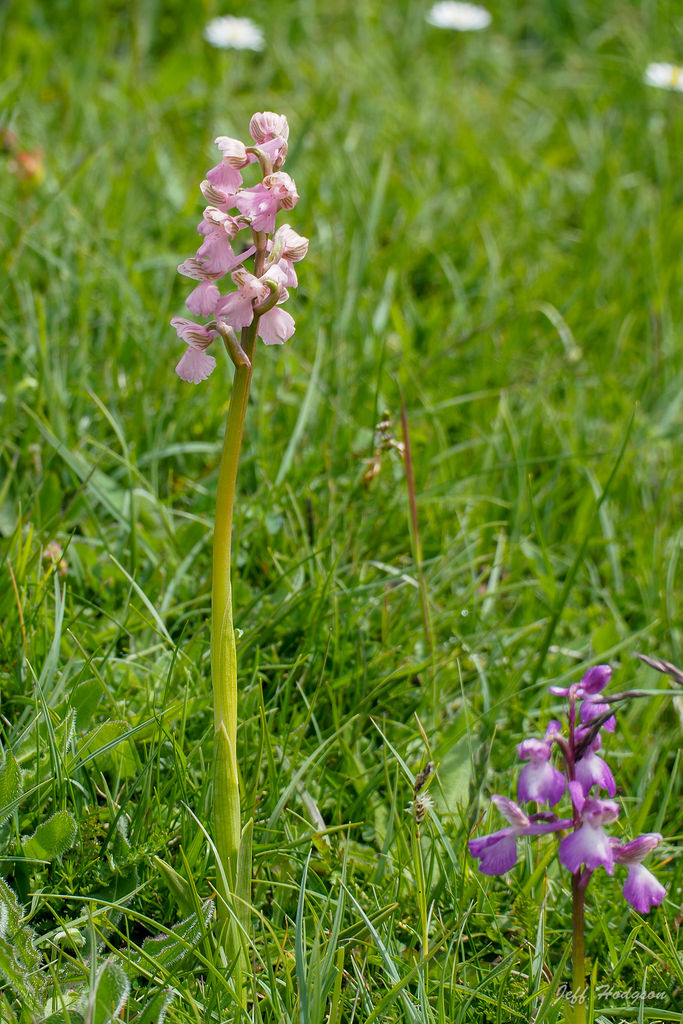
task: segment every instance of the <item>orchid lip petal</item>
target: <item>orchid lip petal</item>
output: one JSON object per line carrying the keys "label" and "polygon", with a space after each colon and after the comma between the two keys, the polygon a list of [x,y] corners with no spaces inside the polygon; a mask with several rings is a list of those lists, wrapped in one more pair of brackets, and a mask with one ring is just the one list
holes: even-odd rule
{"label": "orchid lip petal", "polygon": [[664,887],[654,875],[640,863],[634,863],[629,866],[627,878],[623,888],[623,894],[626,900],[637,910],[641,913],[647,913],[655,906],[659,905],[667,895]]}

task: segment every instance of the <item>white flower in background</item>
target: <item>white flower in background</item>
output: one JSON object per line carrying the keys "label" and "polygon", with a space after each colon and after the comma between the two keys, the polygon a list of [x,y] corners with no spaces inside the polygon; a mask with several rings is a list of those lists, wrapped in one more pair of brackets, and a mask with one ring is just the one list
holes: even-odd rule
{"label": "white flower in background", "polygon": [[655,62],[648,65],[644,74],[644,80],[646,84],[659,88],[668,89],[683,92],[683,67],[674,64]]}
{"label": "white flower in background", "polygon": [[259,51],[264,48],[264,39],[262,29],[252,19],[229,16],[221,16],[209,21],[204,30],[204,37],[209,44],[217,48],[232,49],[249,49]]}
{"label": "white flower in background", "polygon": [[481,30],[489,26],[491,22],[491,15],[487,9],[478,5],[452,0],[444,0],[433,5],[426,17],[427,22],[436,27],[461,31]]}

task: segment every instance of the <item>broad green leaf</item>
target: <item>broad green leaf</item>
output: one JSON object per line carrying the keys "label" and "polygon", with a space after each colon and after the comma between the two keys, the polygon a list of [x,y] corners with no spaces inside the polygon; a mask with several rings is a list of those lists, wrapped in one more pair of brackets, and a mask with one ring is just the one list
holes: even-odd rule
{"label": "broad green leaf", "polygon": [[148,1000],[144,1008],[135,1024],[163,1024],[167,1009],[173,999],[174,995],[173,990],[167,989],[157,994]]}
{"label": "broad green leaf", "polygon": [[99,725],[88,733],[78,744],[78,758],[82,763],[93,760],[101,770],[111,770],[118,771],[123,777],[129,777],[135,774],[136,770],[135,758],[131,750],[130,742],[124,738],[129,731],[129,726],[124,721],[109,721]]}
{"label": "broad green leaf", "polygon": [[441,785],[440,790],[433,786],[431,790],[436,806],[442,814],[455,815],[458,807],[467,804],[469,797],[469,789],[472,771],[471,755],[468,743],[463,739],[451,746],[441,759],[439,763],[439,778]]}
{"label": "broad green leaf", "polygon": [[77,726],[79,730],[85,729],[99,706],[103,695],[103,686],[99,679],[93,678],[80,684],[70,693],[70,704],[76,713]]}
{"label": "broad green leaf", "polygon": [[11,814],[11,804],[22,795],[22,772],[11,750],[6,750],[4,761],[0,769],[0,824]]}
{"label": "broad green leaf", "polygon": [[109,1024],[119,1016],[127,1000],[130,989],[130,984],[124,970],[112,961],[108,960],[102,966],[98,972],[95,982],[94,991],[85,999],[85,1018],[86,1024]]}
{"label": "broad green leaf", "polygon": [[592,647],[596,655],[600,655],[604,652],[608,651],[619,644],[619,635],[615,624],[612,620],[608,620],[595,630],[592,635]]}
{"label": "broad green leaf", "polygon": [[195,947],[214,912],[214,902],[210,900],[202,904],[202,920],[194,913],[167,932],[158,936],[146,939],[142,947],[144,952],[160,967],[167,967],[181,959]]}
{"label": "broad green leaf", "polygon": [[30,858],[50,861],[61,855],[71,848],[76,838],[78,831],[78,827],[72,815],[67,811],[59,811],[46,822],[39,826],[33,836],[23,839],[23,846],[24,854]]}
{"label": "broad green leaf", "polygon": [[170,891],[175,897],[180,905],[186,910],[191,910],[193,906],[193,900],[192,889],[186,880],[170,865],[157,856],[154,856],[154,860],[161,873],[166,884]]}
{"label": "broad green leaf", "polygon": [[66,1011],[60,1011],[56,1013],[52,1013],[47,1017],[41,1019],[39,1024],[83,1024],[84,1020],[82,1014],[71,1009]]}
{"label": "broad green leaf", "polygon": [[12,948],[15,961],[21,962],[31,972],[35,972],[41,961],[41,955],[35,947],[35,935],[32,929],[22,924],[23,910],[14,892],[1,877],[0,880],[0,936],[8,942]]}
{"label": "broad green leaf", "polygon": [[16,994],[25,1005],[32,1008],[37,1005],[36,994],[29,969],[19,959],[17,947],[5,938],[0,936],[0,975],[4,976],[14,990]]}

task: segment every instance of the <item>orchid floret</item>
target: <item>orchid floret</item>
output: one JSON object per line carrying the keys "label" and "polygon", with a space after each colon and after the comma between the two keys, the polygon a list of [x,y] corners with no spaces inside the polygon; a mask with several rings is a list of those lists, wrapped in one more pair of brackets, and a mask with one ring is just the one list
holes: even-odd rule
{"label": "orchid floret", "polygon": [[654,875],[641,864],[642,860],[660,844],[662,837],[659,833],[647,833],[614,849],[614,858],[616,863],[626,865],[628,869],[627,879],[623,887],[623,896],[639,913],[648,913],[652,907],[659,905],[665,897],[666,891],[664,887]]}
{"label": "orchid floret", "polygon": [[248,153],[244,144],[239,140],[225,136],[219,136],[215,139],[215,143],[221,152],[222,156],[222,161],[231,167],[239,169],[247,166],[254,158]]}
{"label": "orchid floret", "polygon": [[522,770],[518,782],[518,801],[529,802],[548,803],[551,807],[560,801],[566,789],[566,780],[564,775],[549,762],[552,751],[551,742],[530,738],[518,745],[518,757],[529,762]]}
{"label": "orchid floret", "polygon": [[289,135],[289,128],[286,116],[269,111],[255,113],[250,120],[249,131],[252,138],[258,145],[278,137],[287,142]]}
{"label": "orchid floret", "polygon": [[213,185],[224,193],[235,194],[242,184],[243,179],[241,171],[222,160],[219,164],[207,171],[206,178]]}
{"label": "orchid floret", "polygon": [[572,873],[578,872],[583,865],[591,871],[602,865],[609,875],[613,873],[614,855],[612,845],[602,826],[616,820],[619,814],[619,806],[615,801],[590,798],[584,801],[581,810],[581,824],[577,829],[561,840],[559,850],[559,861]]}
{"label": "orchid floret", "polygon": [[480,861],[480,869],[484,874],[495,875],[502,874],[514,867],[517,859],[516,839],[525,835],[540,835],[565,829],[571,825],[571,819],[560,820],[549,814],[550,820],[545,820],[546,814],[536,814],[528,815],[514,801],[499,795],[495,795],[490,799],[509,823],[508,827],[487,836],[469,840],[468,847],[471,855]]}
{"label": "orchid floret", "polygon": [[585,796],[587,796],[594,785],[607,791],[611,798],[616,794],[616,784],[610,768],[604,760],[596,752],[602,747],[602,739],[598,733],[575,765],[575,778],[581,785]]}

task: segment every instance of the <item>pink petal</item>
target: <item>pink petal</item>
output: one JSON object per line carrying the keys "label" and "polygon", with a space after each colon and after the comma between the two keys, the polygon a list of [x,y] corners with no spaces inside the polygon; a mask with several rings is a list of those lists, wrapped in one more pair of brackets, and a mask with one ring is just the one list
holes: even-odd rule
{"label": "pink petal", "polygon": [[277,169],[283,165],[286,159],[288,148],[287,141],[280,137],[276,137],[266,142],[258,144],[258,149],[266,155],[271,162],[274,169]]}
{"label": "pink petal", "polygon": [[235,330],[240,330],[252,323],[253,317],[253,306],[252,301],[248,294],[239,290],[222,297],[214,314]]}
{"label": "pink petal", "polygon": [[279,136],[286,141],[289,135],[289,128],[286,116],[269,111],[255,113],[250,119],[249,130],[252,138],[258,145]]}
{"label": "pink petal", "polygon": [[213,207],[226,211],[234,205],[231,201],[233,193],[227,192],[219,188],[206,178],[200,184],[200,189],[205,200]]}
{"label": "pink petal", "polygon": [[[207,271],[205,261],[192,257],[187,259],[177,267],[178,272],[182,275],[194,280],[203,281],[209,279],[213,276]],[[212,225],[209,230],[215,230]]]}
{"label": "pink petal", "polygon": [[250,189],[243,189],[235,198],[235,205],[242,214],[250,219],[251,227],[257,231],[273,232],[276,214],[278,209],[278,197],[268,190],[262,183]]}
{"label": "pink petal", "polygon": [[215,332],[203,325],[181,317],[175,317],[169,322],[175,329],[179,337],[187,343],[199,348],[204,349],[211,343],[216,335]]}
{"label": "pink petal", "polygon": [[210,316],[214,314],[220,300],[220,293],[218,287],[212,282],[207,280],[200,283],[188,296],[186,300],[187,307],[193,315]]}
{"label": "pink petal", "polygon": [[233,168],[237,168],[244,167],[254,159],[252,155],[247,154],[245,145],[239,140],[230,137],[220,136],[215,139],[215,143],[222,154],[222,162],[226,163]]}
{"label": "pink petal", "polygon": [[305,237],[300,235],[292,229],[289,224],[283,224],[278,228],[273,237],[272,247],[277,259],[285,259],[294,262],[296,262],[304,258],[308,250],[309,240]]}
{"label": "pink petal", "polygon": [[257,333],[266,345],[282,344],[294,334],[295,328],[295,322],[291,315],[277,306],[260,316]]}
{"label": "pink petal", "polygon": [[176,372],[180,378],[187,382],[198,383],[206,379],[212,372],[216,365],[216,359],[205,352],[192,346],[188,346],[187,350],[176,366]]}
{"label": "pink petal", "polygon": [[223,228],[217,228],[205,237],[204,241],[197,251],[197,256],[205,261],[206,270],[212,275],[220,276],[227,273],[236,267],[246,258],[246,254],[235,255],[227,235]]}
{"label": "pink petal", "polygon": [[277,197],[278,203],[278,208],[291,209],[295,206],[298,201],[299,197],[294,180],[285,172],[280,171],[266,176],[263,180],[263,185]]}
{"label": "pink petal", "polygon": [[241,172],[222,160],[219,164],[209,170],[206,176],[208,181],[224,193],[235,194],[243,182]]}

